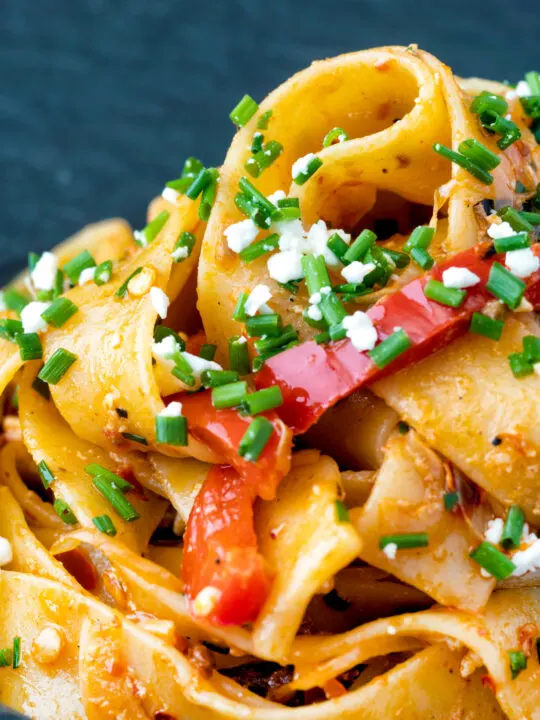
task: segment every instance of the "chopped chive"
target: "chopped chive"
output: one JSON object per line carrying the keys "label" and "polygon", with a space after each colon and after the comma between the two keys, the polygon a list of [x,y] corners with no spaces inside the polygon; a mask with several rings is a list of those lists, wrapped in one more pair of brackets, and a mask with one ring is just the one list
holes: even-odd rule
{"label": "chopped chive", "polygon": [[253,177],[257,177],[266,169],[272,165],[275,161],[283,152],[283,145],[277,141],[271,140],[262,148],[257,152],[246,162],[244,167]]}
{"label": "chopped chive", "polygon": [[410,252],[412,258],[422,269],[426,270],[430,270],[433,266],[435,261],[428,251],[420,247],[413,247]]}
{"label": "chopped chive", "polygon": [[391,535],[384,535],[379,538],[379,547],[382,551],[388,544],[395,544],[398,549],[412,549],[426,547],[429,545],[429,538],[427,533],[423,532],[421,533],[403,533]]}
{"label": "chopped chive", "polygon": [[335,503],[336,518],[338,523],[345,523],[350,522],[350,518],[348,510],[344,504],[341,500],[336,500]]}
{"label": "chopped chive", "polygon": [[62,500],[57,498],[54,502],[53,506],[55,511],[65,524],[72,525],[76,524],[78,522],[76,517],[70,507],[66,502]]}
{"label": "chopped chive", "polygon": [[41,359],[43,352],[40,338],[37,333],[20,333],[14,338],[19,347],[21,358],[24,361]]}
{"label": "chopped chive", "polygon": [[536,212],[528,212],[522,211],[518,214],[523,220],[527,222],[532,226],[536,226],[540,225],[540,213]]}
{"label": "chopped chive", "polygon": [[179,236],[176,242],[173,250],[171,254],[174,262],[181,262],[190,256],[196,243],[196,238],[194,234],[190,232],[184,231]]}
{"label": "chopped chive", "polygon": [[540,74],[536,71],[530,71],[525,74],[525,81],[528,85],[531,93],[531,95],[540,95]]}
{"label": "chopped chive", "polygon": [[340,143],[348,140],[350,138],[347,134],[341,127],[335,127],[328,132],[325,136],[323,140],[323,148],[329,147],[335,143]]}
{"label": "chopped chive", "polygon": [[199,353],[199,356],[205,360],[212,361],[216,355],[217,347],[215,344],[202,343]]}
{"label": "chopped chive", "polygon": [[475,97],[471,105],[471,111],[476,114],[480,114],[486,111],[491,111],[504,116],[508,110],[508,104],[502,96],[483,91],[479,95]]}
{"label": "chopped chive", "polygon": [[112,260],[106,260],[98,265],[94,273],[94,282],[97,286],[101,286],[105,284],[111,280],[112,274]]}
{"label": "chopped chive", "polygon": [[277,248],[279,244],[279,235],[273,234],[255,242],[241,251],[239,254],[240,259],[245,263],[248,263],[256,259]]}
{"label": "chopped chive", "polygon": [[343,257],[343,261],[347,263],[351,263],[357,260],[361,260],[369,249],[375,244],[377,237],[371,230],[365,229],[360,234],[349,247]]}
{"label": "chopped chive", "polygon": [[336,294],[332,292],[324,295],[318,306],[323,316],[329,327],[340,324],[347,314],[347,313],[342,303]]}
{"label": "chopped chive", "polygon": [[246,194],[240,192],[236,194],[234,200],[236,205],[241,212],[252,220],[257,227],[264,230],[268,229],[272,223],[272,216],[268,212],[261,210],[258,206],[254,204]]}
{"label": "chopped chive", "polygon": [[475,139],[471,138],[461,142],[458,147],[459,152],[471,161],[484,170],[491,170],[497,167],[501,161],[499,157],[488,149],[487,147]]}
{"label": "chopped chive", "polygon": [[12,666],[13,660],[13,652],[12,648],[4,648],[0,650],[0,667],[7,667]]}
{"label": "chopped chive", "polygon": [[21,639],[19,636],[15,636],[13,640],[13,656],[12,665],[13,669],[17,669],[19,667],[21,660]]}
{"label": "chopped chive", "polygon": [[521,137],[521,132],[518,127],[513,121],[508,119],[497,113],[490,110],[485,110],[479,116],[480,122],[483,127],[490,132],[501,135],[501,137],[497,142],[497,146],[502,150],[506,149]]}
{"label": "chopped chive", "polygon": [[249,354],[247,340],[241,336],[234,336],[229,339],[229,365],[232,371],[236,372],[240,375],[244,375],[248,374],[250,369],[249,364]]}
{"label": "chopped chive", "polygon": [[117,489],[118,489],[122,492],[126,492],[134,489],[134,486],[122,477],[102,466],[97,463],[91,463],[84,468],[86,473],[87,473],[93,477],[99,476],[105,478],[109,483],[113,483]]}
{"label": "chopped chive", "polygon": [[328,239],[327,246],[336,256],[339,260],[343,261],[346,253],[349,248],[347,244],[343,239],[338,233],[335,233]]}
{"label": "chopped chive", "polygon": [[0,320],[0,337],[11,342],[16,342],[16,336],[23,333],[23,327],[22,322],[18,320],[4,318]]}
{"label": "chopped chive", "polygon": [[240,405],[245,398],[247,393],[247,383],[244,381],[239,381],[215,387],[214,387],[211,394],[213,406],[217,409],[223,409],[236,407]]}
{"label": "chopped chive", "polygon": [[440,155],[453,162],[467,171],[482,182],[486,184],[493,184],[493,178],[491,174],[477,165],[468,158],[461,154],[450,149],[439,143],[435,143],[432,148]]}
{"label": "chopped chive", "polygon": [[241,440],[238,451],[240,456],[245,458],[248,462],[256,462],[260,456],[264,449],[273,432],[273,427],[271,422],[266,418],[261,415],[253,419]]}
{"label": "chopped chive", "polygon": [[508,357],[510,367],[514,376],[519,379],[533,373],[534,371],[533,365],[526,357],[524,353],[511,353]]}
{"label": "chopped chive", "polygon": [[185,193],[190,200],[196,200],[203,191],[212,181],[212,175],[208,169],[203,168],[195,177]]}
{"label": "chopped chive", "polygon": [[116,529],[112,520],[108,514],[102,514],[104,515],[97,516],[92,519],[92,521],[96,528],[101,532],[109,536],[114,537],[117,533]]}
{"label": "chopped chive", "polygon": [[210,175],[210,181],[203,190],[199,207],[198,212],[199,217],[205,222],[209,221],[210,214],[216,198],[219,175],[219,171],[215,168],[209,168],[208,171]]}
{"label": "chopped chive", "polygon": [[253,155],[257,152],[262,149],[264,142],[264,135],[260,132],[256,131],[253,136],[250,149]]}
{"label": "chopped chive", "polygon": [[399,433],[403,435],[408,433],[410,429],[410,425],[406,422],[401,420],[398,424],[398,429]]}
{"label": "chopped chive", "polygon": [[45,489],[48,489],[51,485],[54,482],[55,478],[52,472],[48,466],[45,460],[41,460],[37,466],[37,469]]}
{"label": "chopped chive", "polygon": [[524,354],[526,358],[529,362],[534,363],[540,362],[540,337],[530,335],[523,337],[523,348]]}
{"label": "chopped chive", "polygon": [[290,281],[286,283],[278,283],[280,287],[281,287],[291,294],[295,295],[298,293],[299,287],[300,279],[294,281]]}
{"label": "chopped chive", "polygon": [[504,322],[500,320],[497,320],[478,312],[474,312],[471,319],[470,332],[487,337],[493,340],[498,341],[501,337],[504,326]]}
{"label": "chopped chive", "polygon": [[410,264],[410,257],[406,253],[385,248],[381,251],[389,257],[398,269],[402,269],[406,267]]}
{"label": "chopped chive", "polygon": [[244,127],[257,111],[259,106],[257,102],[246,93],[229,114],[229,116],[233,123],[239,127]]}
{"label": "chopped chive", "polygon": [[160,324],[155,326],[153,334],[154,341],[159,344],[165,337],[172,336],[179,347],[180,351],[185,351],[185,342],[178,333],[174,330],[164,325]]}
{"label": "chopped chive", "polygon": [[323,161],[317,156],[313,156],[309,161],[304,171],[298,173],[293,179],[296,184],[301,186],[307,182],[317,171],[323,164]]}
{"label": "chopped chive", "polygon": [[14,311],[20,315],[22,310],[30,301],[30,299],[21,293],[14,289],[8,289],[3,292],[4,303],[7,309]]}
{"label": "chopped chive", "polygon": [[155,419],[155,424],[156,442],[160,444],[166,444],[174,446],[188,446],[188,430],[187,419],[184,415],[176,416],[157,415]]}
{"label": "chopped chive", "polygon": [[444,495],[444,504],[445,510],[449,512],[453,511],[459,502],[459,494],[455,490],[451,492],[446,492]]}
{"label": "chopped chive", "polygon": [[52,304],[40,315],[48,324],[58,328],[63,326],[67,320],[77,313],[78,307],[72,301],[65,297],[59,297],[52,302]]}
{"label": "chopped chive", "polygon": [[331,338],[329,332],[323,332],[313,337],[315,338],[312,339],[318,344],[325,344],[330,342]]}
{"label": "chopped chive", "polygon": [[132,272],[120,286],[115,293],[115,297],[120,298],[120,299],[124,298],[126,294],[128,289],[128,285],[131,279],[141,273],[143,269],[142,267],[138,267]]}
{"label": "chopped chive", "polygon": [[157,236],[161,231],[168,220],[170,216],[170,212],[166,210],[160,212],[157,216],[140,231],[140,234],[144,236],[144,242],[140,238],[136,238],[137,245],[144,247],[152,243]]}
{"label": "chopped chive", "polygon": [[180,352],[176,352],[172,358],[176,366],[172,369],[171,373],[189,387],[193,387],[196,383],[195,377],[193,373],[193,369],[189,362]]}
{"label": "chopped chive", "polygon": [[121,434],[126,440],[134,442],[140,444],[144,445],[148,445],[148,442],[145,437],[144,437],[140,435],[127,432],[123,432]]}
{"label": "chopped chive", "polygon": [[96,488],[100,493],[112,506],[117,513],[121,516],[124,521],[129,522],[137,520],[140,516],[129,500],[124,495],[116,485],[110,482],[106,477],[100,476],[95,476],[92,481]]}
{"label": "chopped chive", "polygon": [[403,248],[403,252],[409,253],[414,248],[419,248],[427,250],[432,241],[435,234],[435,228],[428,226],[417,226],[413,230]]}
{"label": "chopped chive", "polygon": [[278,208],[256,188],[246,177],[242,177],[239,182],[240,188],[249,201],[270,217],[276,214]]}
{"label": "chopped chive", "polygon": [[498,262],[494,262],[491,268],[488,281],[486,285],[487,290],[498,298],[512,310],[515,310],[520,304],[524,294],[526,287],[525,283],[520,279],[516,277]]}
{"label": "chopped chive", "polygon": [[466,296],[466,291],[459,289],[446,287],[442,282],[432,279],[430,279],[426,284],[424,288],[424,295],[429,299],[443,305],[455,308],[459,307],[463,302]]}
{"label": "chopped chive", "polygon": [[512,561],[502,553],[491,543],[484,541],[471,552],[469,557],[482,567],[491,575],[499,580],[503,580],[511,575],[516,567]]}
{"label": "chopped chive", "polygon": [[380,370],[384,368],[399,356],[411,347],[412,343],[406,333],[401,329],[396,331],[388,337],[368,353],[371,358]]}
{"label": "chopped chive", "polygon": [[73,364],[77,360],[77,356],[64,348],[58,348],[42,367],[38,375],[39,378],[50,385],[56,385],[63,377],[68,370]]}
{"label": "chopped chive", "polygon": [[300,209],[299,197],[287,197],[277,200],[277,207],[281,209],[288,208],[295,208]]}
{"label": "chopped chive", "polygon": [[341,323],[340,324],[332,325],[328,330],[330,337],[331,341],[336,341],[346,338],[347,334],[346,330]]}
{"label": "chopped chive", "polygon": [[202,383],[205,388],[215,388],[223,385],[227,385],[235,382],[239,380],[239,373],[233,370],[205,370],[201,375],[201,379]]}
{"label": "chopped chive", "polygon": [[47,401],[50,399],[50,389],[48,384],[43,382],[37,375],[32,382],[32,388]]}
{"label": "chopped chive", "polygon": [[280,315],[274,313],[272,314],[260,315],[247,319],[245,325],[247,333],[249,337],[260,337],[264,335],[275,337],[281,334],[282,330],[282,319]]}
{"label": "chopped chive", "polygon": [[530,232],[533,230],[533,226],[515,209],[509,206],[506,206],[497,211],[497,213],[503,221],[507,221],[515,232]]}
{"label": "chopped chive", "polygon": [[327,324],[323,317],[319,320],[314,319],[308,314],[311,306],[305,308],[302,313],[302,318],[309,326],[314,328],[323,330],[327,328]]}
{"label": "chopped chive", "polygon": [[40,254],[33,252],[29,252],[28,255],[28,272],[31,273],[35,268],[40,258]]}
{"label": "chopped chive", "polygon": [[268,128],[269,122],[273,114],[273,110],[271,109],[264,112],[260,117],[257,123],[257,128],[260,129],[265,130]]}
{"label": "chopped chive", "polygon": [[67,262],[62,268],[68,277],[72,285],[77,285],[81,272],[85,269],[96,267],[96,263],[92,255],[88,250],[85,250]]}
{"label": "chopped chive", "polygon": [[522,232],[505,237],[494,239],[494,247],[497,253],[501,253],[525,248],[529,247],[531,243],[527,232]]}
{"label": "chopped chive", "polygon": [[275,385],[252,393],[247,394],[242,403],[242,410],[249,415],[258,415],[276,408],[283,404],[283,398],[281,390],[279,386]]}
{"label": "chopped chive", "polygon": [[534,120],[540,119],[540,96],[534,95],[535,96],[521,97],[520,100],[522,107],[526,114]]}
{"label": "chopped chive", "polygon": [[506,518],[500,543],[503,548],[507,549],[516,548],[520,546],[522,532],[525,520],[524,512],[519,505],[511,505]]}
{"label": "chopped chive", "polygon": [[242,292],[239,296],[236,303],[233,313],[232,318],[239,322],[245,322],[247,319],[245,308],[246,303],[249,296],[247,292]]}
{"label": "chopped chive", "polygon": [[321,291],[322,287],[331,287],[331,282],[325,261],[323,255],[303,255],[301,263],[305,278],[306,283],[310,296]]}
{"label": "chopped chive", "polygon": [[509,660],[512,678],[515,679],[522,671],[526,669],[527,665],[527,658],[524,652],[520,651],[508,651]]}
{"label": "chopped chive", "polygon": [[271,337],[267,337],[254,341],[255,348],[260,355],[265,355],[269,352],[282,347],[290,343],[298,340],[298,333],[291,325],[287,325],[278,336]]}

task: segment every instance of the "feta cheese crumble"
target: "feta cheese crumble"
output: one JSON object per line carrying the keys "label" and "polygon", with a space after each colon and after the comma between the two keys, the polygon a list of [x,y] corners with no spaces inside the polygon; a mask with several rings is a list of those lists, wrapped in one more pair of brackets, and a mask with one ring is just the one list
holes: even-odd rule
{"label": "feta cheese crumble", "polygon": [[22,309],[20,317],[23,327],[24,333],[34,333],[45,332],[48,328],[48,323],[40,316],[50,305],[51,303],[34,301],[29,303]]}
{"label": "feta cheese crumble", "polygon": [[308,153],[308,154],[296,160],[292,167],[291,173],[293,179],[299,176],[299,175],[307,173],[309,164],[316,156],[314,153]]}
{"label": "feta cheese crumble", "polygon": [[81,272],[79,276],[79,280],[78,282],[79,286],[84,285],[94,280],[97,267],[96,266],[89,268],[84,268]]}
{"label": "feta cheese crumble", "polygon": [[147,239],[144,230],[134,230],[133,233],[134,238],[137,243],[138,243],[140,247],[147,247],[148,245]]}
{"label": "feta cheese crumble", "polygon": [[519,97],[526,97],[531,96],[532,93],[528,84],[525,80],[520,80],[516,86],[515,91]]}
{"label": "feta cheese crumble", "polygon": [[291,281],[300,279],[304,277],[301,261],[302,256],[301,253],[295,250],[286,250],[278,253],[270,257],[267,262],[267,266],[270,277],[281,283],[287,283]]}
{"label": "feta cheese crumble", "polygon": [[493,239],[497,239],[509,237],[517,234],[517,233],[506,220],[505,222],[491,224],[487,230],[487,235]]}
{"label": "feta cheese crumble", "polygon": [[256,315],[259,310],[271,299],[272,295],[268,286],[263,284],[258,284],[253,289],[247,299],[245,305],[245,311],[247,315],[252,317]]}
{"label": "feta cheese crumble", "polygon": [[540,568],[540,539],[537,538],[531,545],[524,550],[519,550],[510,558],[516,567],[512,574],[514,576],[521,576],[529,572]]}
{"label": "feta cheese crumble", "polygon": [[233,252],[239,253],[250,245],[255,239],[259,233],[259,229],[251,219],[247,219],[230,225],[224,232],[228,246]]}
{"label": "feta cheese crumble", "polygon": [[354,347],[359,351],[371,350],[375,347],[378,337],[377,332],[367,314],[361,311],[356,311],[353,315],[347,316],[343,319],[342,324],[346,331],[346,335],[351,341]]}
{"label": "feta cheese crumble", "polygon": [[37,262],[31,274],[31,279],[35,289],[47,291],[53,289],[55,285],[58,267],[58,261],[55,255],[50,252],[44,252]]}
{"label": "feta cheese crumble", "polygon": [[222,366],[213,361],[207,360],[196,355],[194,355],[188,352],[183,352],[182,355],[187,360],[191,367],[194,375],[199,380],[202,374],[206,370],[223,370]]}
{"label": "feta cheese crumble", "polygon": [[5,538],[0,536],[0,568],[8,564],[12,561],[13,557],[12,547],[10,542]]}
{"label": "feta cheese crumble", "polygon": [[505,263],[512,274],[520,278],[528,277],[529,275],[538,270],[540,266],[540,262],[539,257],[535,256],[531,248],[520,249],[506,252]]}
{"label": "feta cheese crumble", "polygon": [[318,322],[322,320],[323,315],[319,307],[315,304],[316,305],[309,305],[309,306],[306,312],[307,316],[314,321]]}
{"label": "feta cheese crumble", "polygon": [[476,285],[480,282],[480,277],[468,269],[461,267],[451,267],[444,271],[443,270],[442,278],[444,287],[462,289],[472,287]]}
{"label": "feta cheese crumble", "polygon": [[167,317],[168,309],[170,302],[168,297],[163,290],[157,287],[151,287],[149,292],[151,301],[154,308],[158,314],[161,319],[165,319]]}
{"label": "feta cheese crumble", "polygon": [[158,413],[158,417],[180,417],[182,414],[182,403],[175,401],[173,401],[166,407]]}
{"label": "feta cheese crumble", "polygon": [[504,523],[503,519],[499,518],[495,518],[495,519],[488,521],[487,528],[484,534],[486,540],[494,545],[498,545],[501,540],[503,531]]}
{"label": "feta cheese crumble", "polygon": [[[383,552],[389,559],[394,560],[396,557],[397,550],[398,548],[396,543],[389,543],[383,548]],[[390,628],[389,627],[389,632],[391,635],[390,631]]]}
{"label": "feta cheese crumble", "polygon": [[342,276],[350,283],[358,284],[363,282],[364,278],[376,268],[375,263],[363,263],[359,261],[354,261],[343,268],[341,271]]}
{"label": "feta cheese crumble", "polygon": [[185,259],[189,256],[189,248],[186,246],[180,246],[170,254],[175,262],[179,262]]}
{"label": "feta cheese crumble", "polygon": [[162,190],[161,196],[168,202],[172,204],[176,204],[180,198],[180,194],[173,188],[167,186]]}

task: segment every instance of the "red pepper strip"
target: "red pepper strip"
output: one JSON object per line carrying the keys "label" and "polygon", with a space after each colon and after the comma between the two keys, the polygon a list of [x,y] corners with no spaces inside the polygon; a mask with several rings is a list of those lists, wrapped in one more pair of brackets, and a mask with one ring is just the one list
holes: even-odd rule
{"label": "red pepper strip", "polygon": [[192,335],[188,336],[186,343],[186,351],[190,353],[195,355],[199,355],[202,345],[206,343],[207,341],[205,333],[203,330],[199,330],[198,332]]}
{"label": "red pepper strip", "polygon": [[[392,334],[396,327],[403,328],[413,345],[382,370],[377,367],[366,352],[359,353],[348,339],[322,346],[310,341],[292,348],[267,360],[254,379],[257,389],[277,385],[281,388],[284,402],[277,412],[295,434],[306,432],[328,408],[357,389],[407,366],[446,346],[468,330],[472,314],[483,309],[488,302],[494,298],[485,288],[491,266],[496,260],[504,265],[504,256],[491,255],[488,251],[492,245],[484,243],[461,253],[438,265],[428,274],[411,282],[393,294],[386,296],[367,311],[382,341]],[[481,283],[467,290],[466,299],[459,308],[448,307],[426,298],[423,289],[429,279],[441,280],[443,271],[450,267],[466,267],[480,277]],[[540,270],[527,277],[525,297],[535,308],[540,306]],[[532,249],[536,255],[540,255],[540,247],[537,243]]]}
{"label": "red pepper strip", "polygon": [[193,601],[204,588],[211,587],[217,590],[215,604],[208,614],[204,614],[205,619],[216,625],[240,625],[255,621],[269,593],[271,580],[266,568],[264,559],[257,549],[257,538],[254,530],[253,509],[254,492],[252,487],[231,466],[213,466],[197,497],[189,518],[184,538],[182,576],[191,605],[192,612],[196,614],[197,607],[193,607]]}
{"label": "red pepper strip", "polygon": [[241,457],[238,452],[239,445],[253,418],[241,415],[234,409],[217,410],[213,407],[210,390],[194,394],[181,394],[168,397],[167,402],[175,400],[182,402],[183,413],[187,418],[189,432],[196,438],[205,443],[221,457],[223,461],[231,464],[250,484],[254,491],[254,496],[258,495],[265,500],[274,499],[278,483],[289,472],[292,443],[292,433],[275,412],[269,412],[264,415],[272,422],[274,430],[258,460],[254,462],[250,462]]}

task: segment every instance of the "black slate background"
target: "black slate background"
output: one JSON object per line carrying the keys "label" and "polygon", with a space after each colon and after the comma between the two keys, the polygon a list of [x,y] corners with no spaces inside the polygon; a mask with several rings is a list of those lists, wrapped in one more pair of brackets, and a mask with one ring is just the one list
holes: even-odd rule
{"label": "black slate background", "polygon": [[439,0],[89,0],[0,0],[0,282],[4,282],[25,263],[27,251],[47,249],[88,222],[115,215],[125,216],[136,226],[142,224],[147,201],[179,170],[186,155],[195,153],[206,163],[219,164],[234,132],[227,113],[245,91],[259,99],[291,74],[318,58],[377,45],[417,43],[446,61],[456,72],[517,81],[525,71],[540,67],[538,10],[531,0],[456,0],[444,4]]}

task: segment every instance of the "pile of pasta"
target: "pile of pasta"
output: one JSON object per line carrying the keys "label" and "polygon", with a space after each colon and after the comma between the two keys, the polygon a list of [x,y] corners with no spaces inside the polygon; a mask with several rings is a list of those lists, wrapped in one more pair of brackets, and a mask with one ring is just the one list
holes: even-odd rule
{"label": "pile of pasta", "polygon": [[[0,461],[0,701],[35,719],[239,719],[534,718],[540,701],[540,580],[534,566],[535,529],[540,527],[540,379],[536,357],[540,336],[534,312],[540,300],[538,266],[523,280],[515,303],[500,290],[488,301],[471,286],[462,314],[440,295],[446,335],[435,344],[405,334],[407,359],[366,364],[367,353],[352,347],[347,322],[325,328],[315,295],[289,266],[299,254],[284,245],[288,222],[335,240],[327,265],[347,315],[375,325],[412,289],[458,261],[493,263],[502,222],[511,225],[509,251],[525,250],[534,264],[539,151],[535,131],[534,74],[525,90],[478,79],[460,80],[439,60],[411,45],[356,52],[316,63],[288,80],[259,105],[246,98],[237,111],[238,130],[219,172],[188,160],[184,174],[149,204],[147,228],[135,232],[121,219],[89,226],[53,250],[61,289],[36,287],[38,257],[4,294],[0,346],[3,429]],[[376,234],[371,256],[392,259],[389,277],[359,290],[344,283],[338,258],[366,228]],[[242,392],[273,388],[283,401],[255,412],[213,402],[223,387]],[[31,302],[57,303],[64,302],[31,332],[43,355],[21,331],[19,316]],[[467,332],[472,311],[481,314],[493,333]],[[231,367],[231,348],[253,364],[254,374]],[[385,335],[403,339],[409,317],[406,313]],[[268,203],[286,211],[272,228],[264,211]],[[162,436],[156,418],[171,420],[176,434]],[[414,245],[415,227],[426,228],[431,242]],[[442,319],[429,304],[429,318]],[[246,314],[246,297],[256,309]]]}

